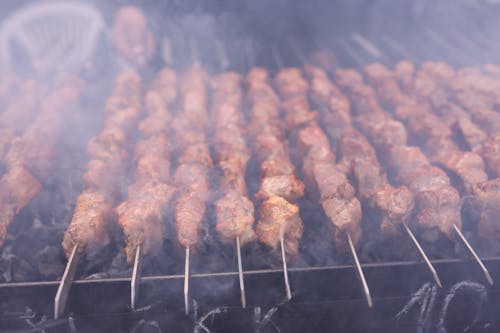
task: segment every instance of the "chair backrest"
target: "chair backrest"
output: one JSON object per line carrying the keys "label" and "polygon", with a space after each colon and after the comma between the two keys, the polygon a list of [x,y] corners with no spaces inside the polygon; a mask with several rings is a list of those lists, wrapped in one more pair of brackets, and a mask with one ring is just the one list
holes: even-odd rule
{"label": "chair backrest", "polygon": [[[63,71],[77,71],[91,59],[94,53],[105,26],[104,21],[100,13],[95,7],[85,3],[66,1],[56,1],[54,2],[40,2],[20,9],[6,18],[0,28],[0,73],[10,71],[14,65],[27,67],[40,75],[45,75]],[[22,57],[17,56],[21,53]]]}

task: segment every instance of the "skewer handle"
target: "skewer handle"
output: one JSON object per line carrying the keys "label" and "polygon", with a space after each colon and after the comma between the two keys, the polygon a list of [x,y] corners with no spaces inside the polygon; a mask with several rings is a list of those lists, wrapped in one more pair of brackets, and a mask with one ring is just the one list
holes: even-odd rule
{"label": "skewer handle", "polygon": [[410,238],[417,248],[421,256],[425,262],[431,273],[436,283],[439,288],[442,288],[442,284],[436,270],[430,261],[420,244],[411,230],[406,224],[403,224],[404,227],[406,231]]}
{"label": "skewer handle", "polygon": [[188,315],[189,313],[189,304],[188,300],[189,296],[189,271],[190,265],[189,261],[190,253],[190,248],[186,246],[185,259],[185,264],[184,285],[184,296],[185,314]]}
{"label": "skewer handle", "polygon": [[455,223],[453,226],[455,230],[459,236],[461,240],[472,255],[475,260],[478,264],[483,272],[489,284],[493,286],[494,282],[488,270],[483,263],[476,252],[467,240],[461,231],[457,226]]}
{"label": "skewer handle", "polygon": [[239,280],[241,299],[241,303],[243,308],[246,308],[246,294],[245,290],[243,274],[242,263],[241,253],[240,240],[239,236],[237,237],[236,238],[236,246],[237,254],[238,268]]}
{"label": "skewer handle", "polygon": [[131,308],[135,310],[137,303],[139,295],[139,288],[141,277],[141,262],[142,264],[141,255],[142,257],[141,250],[141,246],[137,246],[136,250],[133,268],[131,280]]}
{"label": "skewer handle", "polygon": [[77,268],[80,257],[77,244],[75,245],[71,253],[67,264],[58,288],[55,298],[54,303],[54,317],[56,320],[60,319],[64,312],[71,287]]}
{"label": "skewer handle", "polygon": [[365,276],[357,255],[355,247],[349,234],[347,234],[347,238],[350,249],[351,254],[353,258],[354,263],[357,273],[362,285],[364,295],[367,302],[369,308],[373,308],[373,303],[370,292],[368,284],[367,284]]}
{"label": "skewer handle", "polygon": [[284,243],[284,239],[282,236],[280,239],[281,254],[282,258],[283,269],[285,284],[286,295],[288,300],[291,300],[292,296],[289,280],[287,265],[285,249]]}

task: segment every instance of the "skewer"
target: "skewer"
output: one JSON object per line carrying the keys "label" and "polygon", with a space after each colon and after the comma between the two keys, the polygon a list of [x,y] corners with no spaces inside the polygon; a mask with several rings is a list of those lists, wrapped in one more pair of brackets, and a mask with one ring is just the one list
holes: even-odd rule
{"label": "skewer", "polygon": [[173,65],[173,61],[172,46],[170,40],[167,38],[163,38],[161,44],[161,55],[162,59],[166,65],[170,67]]}
{"label": "skewer", "polygon": [[276,46],[277,45],[272,45],[271,50],[272,54],[277,65],[280,69],[284,67],[283,59],[282,58]]}
{"label": "skewer", "polygon": [[75,244],[71,253],[63,275],[61,280],[55,297],[54,304],[54,317],[56,321],[61,317],[64,312],[71,287],[77,268],[80,257],[80,254],[77,250],[78,246]]}
{"label": "skewer", "polygon": [[356,271],[357,271],[359,277],[363,288],[363,292],[369,308],[373,308],[373,303],[370,292],[369,287],[366,281],[363,270],[358,258],[355,247],[349,234],[347,234],[348,244],[349,242],[350,251],[352,255]]}
{"label": "skewer", "polygon": [[456,224],[452,224],[455,230],[464,244],[480,267],[484,274],[489,284],[493,286],[494,282],[488,270],[475,251],[472,247]]}
{"label": "skewer", "polygon": [[381,58],[382,57],[382,53],[376,46],[363,36],[360,34],[356,32],[352,33],[351,34],[351,39],[359,45],[365,52],[369,54],[373,57],[377,59]]}
{"label": "skewer", "polygon": [[[370,293],[369,287],[366,281],[362,267],[360,263],[353,243],[351,238],[349,234],[347,234],[348,241],[350,249],[354,262],[355,268],[360,279],[363,288],[363,292],[368,305],[370,308],[373,306],[373,302]],[[299,59],[305,64],[306,62],[306,58],[304,54],[298,46],[296,42],[293,38],[290,38],[289,41],[291,47],[296,54]],[[283,244],[283,239],[281,239],[282,253],[284,259]],[[277,58],[276,61],[278,62],[280,56],[276,54],[275,57]],[[285,274],[285,281],[286,283],[289,277]],[[283,259],[284,265],[284,271],[286,267],[286,263]]]}
{"label": "skewer", "polygon": [[301,48],[299,46],[295,38],[294,37],[290,37],[289,39],[288,37],[288,41],[290,45],[290,46],[297,58],[300,62],[303,65],[307,64],[307,58],[305,54]]}
{"label": "skewer", "polygon": [[415,245],[430,271],[435,281],[435,282],[439,288],[442,288],[442,284],[436,270],[430,261],[420,244],[411,230],[407,225],[406,223],[403,223],[404,228],[412,241]]}
{"label": "skewer", "polygon": [[358,54],[358,53],[354,51],[347,41],[343,40],[342,42],[341,40],[341,46],[343,49],[349,56],[357,66],[360,66],[366,63]]}
{"label": "skewer", "polygon": [[253,48],[253,43],[252,39],[248,38],[247,38],[244,45],[245,51],[246,61],[248,69],[252,68],[254,66],[255,62],[255,56]]}
{"label": "skewer", "polygon": [[141,277],[141,262],[142,264],[141,255],[141,246],[139,245],[136,250],[133,268],[131,280],[131,308],[134,309],[136,308],[137,302],[139,295],[139,288]]}
{"label": "skewer", "polygon": [[192,63],[195,64],[199,64],[200,62],[199,52],[198,45],[194,36],[192,36],[189,41],[190,45],[190,50],[192,58]]}
{"label": "skewer", "polygon": [[228,58],[227,53],[223,44],[220,40],[217,39],[215,42],[216,49],[220,63],[221,69],[222,71],[226,71],[229,67],[230,63]]}
{"label": "skewer", "polygon": [[282,258],[283,270],[285,285],[286,295],[288,300],[291,300],[292,297],[291,290],[289,282],[288,271],[286,258],[284,242],[284,237],[281,237],[280,240],[281,254]]}
{"label": "skewer", "polygon": [[185,314],[188,315],[189,313],[189,305],[188,301],[189,293],[189,268],[190,264],[189,262],[190,252],[190,248],[186,246],[185,259],[185,264],[184,285],[184,296]]}
{"label": "skewer", "polygon": [[[236,243],[237,261],[239,282],[242,308],[246,308],[246,294],[245,290],[243,273],[242,262],[241,249],[240,242],[240,238],[238,235],[236,238]],[[223,44],[219,39],[215,42],[217,50],[221,68],[222,71],[226,71],[230,64],[228,59],[226,50]]]}
{"label": "skewer", "polygon": [[246,295],[245,291],[243,275],[242,262],[241,256],[240,239],[238,235],[236,238],[236,247],[237,253],[238,269],[239,281],[241,297],[241,303],[243,308],[247,307],[246,306]]}

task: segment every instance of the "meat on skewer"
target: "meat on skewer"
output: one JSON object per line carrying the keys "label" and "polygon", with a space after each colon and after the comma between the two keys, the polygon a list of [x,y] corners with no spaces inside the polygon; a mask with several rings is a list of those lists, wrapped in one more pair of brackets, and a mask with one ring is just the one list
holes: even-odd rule
{"label": "meat on skewer", "polygon": [[168,68],[159,72],[154,79],[151,89],[147,93],[145,99],[147,115],[139,124],[139,128],[142,138],[135,146],[134,160],[136,160],[134,183],[128,188],[128,198],[116,208],[119,223],[125,235],[126,243],[125,251],[129,265],[133,263],[137,248],[141,245],[141,254],[146,255],[157,252],[162,248],[164,229],[163,214],[174,192],[173,187],[169,186],[170,180],[170,165],[169,142],[166,135],[169,130],[169,123],[172,117],[169,109],[176,99],[176,75],[174,71]]}
{"label": "meat on skewer", "polygon": [[364,133],[372,142],[388,168],[392,178],[397,184],[406,185],[414,194],[415,198],[414,223],[428,240],[435,240],[438,235],[437,230],[452,240],[454,237],[454,224],[460,228],[461,224],[460,207],[460,198],[457,191],[449,185],[449,179],[443,171],[433,166],[419,148],[407,145],[406,138],[406,132],[403,125],[383,110],[377,99],[377,95],[373,88],[364,84],[363,79],[360,74],[352,70],[336,70],[336,82],[350,94],[351,100],[354,104],[353,109],[357,116],[356,121]]}
{"label": "meat on skewer", "polygon": [[259,218],[255,230],[259,241],[274,249],[278,248],[283,240],[286,252],[294,256],[298,254],[298,244],[303,232],[302,221],[299,214],[299,207],[293,202],[303,195],[304,185],[295,177],[295,169],[289,158],[288,149],[284,140],[279,126],[280,100],[270,85],[268,72],[262,68],[253,68],[246,77],[247,95],[247,103],[250,109],[250,123],[248,128],[253,144],[252,148],[260,165],[260,187],[255,196],[260,202],[258,212]]}
{"label": "meat on skewer", "polygon": [[219,75],[212,80],[213,101],[211,115],[213,120],[212,127],[214,134],[214,146],[217,164],[222,171],[221,181],[220,179],[221,196],[215,203],[216,216],[217,220],[216,229],[223,241],[233,243],[237,237],[241,246],[253,240],[257,237],[253,228],[254,220],[254,207],[252,201],[248,198],[245,180],[245,174],[247,163],[250,158],[250,153],[244,138],[244,116],[242,112],[242,79],[239,74],[230,72]]}
{"label": "meat on skewer", "polygon": [[[326,126],[331,139],[337,143],[339,153],[341,157],[340,162],[341,169],[348,174],[356,185],[358,197],[379,219],[379,229],[382,235],[388,236],[399,235],[402,229],[401,224],[409,222],[414,205],[413,195],[406,186],[394,187],[389,184],[386,174],[378,160],[375,150],[364,136],[351,126],[349,104],[341,101],[348,100],[330,80],[324,70],[310,65],[305,65],[305,71],[309,78],[311,87],[310,95],[312,99],[319,107],[321,119],[339,118],[335,115],[345,114],[349,117],[341,117],[347,120],[344,128],[338,130],[334,127]],[[346,105],[340,109],[338,105]]]}
{"label": "meat on skewer", "polygon": [[[441,113],[446,118],[451,118],[451,122],[464,140],[471,151],[470,155],[477,154],[481,156],[491,177],[500,177],[500,139],[498,134],[500,130],[500,114],[494,110],[500,100],[500,96],[494,88],[499,86],[497,82],[479,71],[467,70],[461,70],[456,72],[446,64],[428,62],[418,72],[418,76],[423,82],[436,81],[437,91],[442,91],[442,95],[446,94],[447,100],[442,103],[444,107],[432,109]],[[455,102],[466,110],[456,117],[456,112],[449,112],[457,109]],[[482,179],[474,183],[486,180]]]}
{"label": "meat on skewer", "polygon": [[[382,100],[393,110],[402,109],[412,110],[408,112],[396,112],[400,119],[408,125],[407,127],[414,138],[420,142],[424,142],[424,148],[427,155],[432,161],[454,175],[459,182],[459,188],[466,193],[470,192],[473,185],[486,180],[487,176],[484,170],[484,164],[480,156],[473,152],[465,152],[461,150],[452,137],[452,126],[458,119],[467,119],[463,111],[447,100],[446,92],[438,86],[434,80],[423,69],[418,72],[415,84],[415,97],[403,94],[396,79],[389,70],[378,64],[373,64],[365,68],[366,74],[375,85]],[[438,111],[444,109],[446,111]]]}
{"label": "meat on skewer", "polygon": [[4,158],[10,147],[14,138],[21,135],[26,128],[34,121],[41,101],[47,92],[47,88],[43,85],[33,80],[22,80],[18,79],[16,91],[10,93],[13,95],[6,102],[4,110],[0,115],[0,158]]}
{"label": "meat on skewer", "polygon": [[141,79],[138,74],[132,71],[124,71],[116,77],[112,94],[106,101],[106,114],[103,128],[100,133],[91,139],[88,145],[89,160],[83,177],[85,188],[79,196],[77,200],[72,219],[64,235],[62,245],[68,258],[76,245],[80,253],[84,253],[88,245],[106,245],[109,241],[108,226],[115,217],[114,206],[121,198],[121,189],[128,161],[127,148],[131,133],[135,128],[140,115],[142,94],[141,89]]}
{"label": "meat on skewer", "polygon": [[284,101],[283,108],[285,115],[285,119],[289,119],[287,123],[287,129],[291,136],[297,135],[299,150],[303,157],[301,161],[303,173],[306,177],[309,191],[317,191],[320,204],[328,218],[337,249],[344,252],[349,249],[347,242],[349,235],[355,244],[359,242],[362,233],[361,226],[362,212],[360,203],[355,194],[355,190],[348,180],[345,174],[336,164],[334,155],[331,151],[329,141],[322,129],[317,124],[316,120],[317,113],[310,110],[308,99],[309,85],[298,68],[289,68],[279,71],[275,79],[278,90]]}
{"label": "meat on skewer", "polygon": [[65,117],[78,100],[83,88],[83,81],[69,75],[61,78],[53,91],[44,98],[38,115],[34,121],[21,136],[16,137],[12,142],[5,159],[6,171],[0,180],[0,204],[2,213],[0,223],[0,247],[7,236],[7,229],[21,209],[25,207],[34,198],[38,195],[46,178],[52,171],[53,161],[56,154],[57,143],[61,134]]}
{"label": "meat on skewer", "polygon": [[500,178],[495,178],[475,185],[472,191],[470,200],[467,200],[467,210],[471,216],[472,220],[477,223],[477,232],[479,237],[487,239],[498,239],[500,236],[500,228],[498,222],[498,217],[500,213]]}
{"label": "meat on skewer", "polygon": [[198,244],[203,220],[205,216],[207,202],[209,198],[209,171],[213,167],[206,136],[206,132],[208,128],[208,112],[206,108],[207,98],[206,86],[208,78],[206,72],[198,65],[194,65],[182,76],[180,88],[182,113],[176,115],[172,125],[174,136],[174,144],[179,149],[178,164],[174,177],[174,181],[178,194],[175,200],[174,209],[174,216],[178,243],[186,249],[196,248]]}
{"label": "meat on skewer", "polygon": [[121,7],[116,13],[114,18],[111,36],[114,47],[125,60],[138,67],[143,68],[148,66],[149,62],[154,55],[155,47],[155,43],[153,35],[147,25],[147,20],[144,14],[139,8],[130,5]]}

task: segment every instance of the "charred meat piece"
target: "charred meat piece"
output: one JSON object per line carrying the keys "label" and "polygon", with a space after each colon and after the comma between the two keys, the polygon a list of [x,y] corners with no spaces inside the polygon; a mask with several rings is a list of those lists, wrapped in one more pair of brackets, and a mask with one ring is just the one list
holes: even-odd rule
{"label": "charred meat piece", "polygon": [[245,244],[252,241],[256,238],[255,232],[253,228],[254,220],[254,206],[247,196],[236,190],[228,190],[220,199],[216,201],[215,206],[217,220],[216,229],[223,241],[230,242],[234,242],[235,238],[240,236],[240,244]]}
{"label": "charred meat piece", "polygon": [[316,112],[310,110],[307,94],[309,88],[307,82],[302,75],[300,69],[296,68],[287,68],[279,71],[274,80],[279,93],[283,100],[282,107],[285,111],[284,115],[286,128],[295,128],[315,120],[317,116]]}
{"label": "charred meat piece", "polygon": [[492,177],[496,178],[500,178],[500,134],[496,134],[498,135],[491,136],[483,145],[477,152],[483,157],[487,167],[488,171]]}
{"label": "charred meat piece", "polygon": [[101,192],[91,189],[86,189],[78,197],[71,222],[64,235],[62,245],[68,258],[76,244],[80,252],[84,251],[88,244],[95,244],[104,245],[109,242],[108,226],[114,215],[112,206]]}
{"label": "charred meat piece", "polygon": [[163,213],[173,194],[173,188],[165,184],[150,181],[146,183],[134,183],[135,189],[129,189],[129,198],[116,208],[116,213],[118,217],[118,222],[124,232],[126,243],[125,252],[127,256],[127,263],[132,264],[134,260],[137,247],[141,246],[142,255],[158,252],[161,248],[163,243]]}
{"label": "charred meat piece", "polygon": [[182,247],[187,248],[192,248],[197,246],[200,237],[201,225],[205,215],[206,205],[206,198],[194,191],[190,191],[184,193],[177,197],[175,201],[174,214],[175,223],[177,236],[177,240]]}
{"label": "charred meat piece", "polygon": [[498,222],[498,216],[500,216],[500,178],[496,178],[485,182],[476,184],[473,189],[471,203],[469,209],[472,210],[472,214],[477,225],[478,236],[483,238],[492,239],[498,239],[500,236],[500,226]]}
{"label": "charred meat piece", "polygon": [[460,189],[466,193],[470,193],[474,184],[481,183],[488,179],[483,160],[479,155],[473,152],[466,152],[455,150],[443,150],[433,159],[446,170],[455,175],[460,181]]}
{"label": "charred meat piece", "polygon": [[260,204],[259,211],[259,219],[256,226],[256,233],[260,241],[265,244],[274,249],[278,248],[280,244],[280,240],[283,239],[287,252],[295,256],[298,254],[298,244],[303,232],[302,221],[299,215],[299,207],[291,203],[282,197],[272,196]]}
{"label": "charred meat piece", "polygon": [[25,168],[21,166],[12,166],[2,177],[0,181],[0,205],[1,209],[0,222],[0,245],[3,243],[7,235],[7,229],[21,209],[25,207],[40,191],[42,187],[41,183]]}

